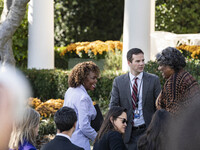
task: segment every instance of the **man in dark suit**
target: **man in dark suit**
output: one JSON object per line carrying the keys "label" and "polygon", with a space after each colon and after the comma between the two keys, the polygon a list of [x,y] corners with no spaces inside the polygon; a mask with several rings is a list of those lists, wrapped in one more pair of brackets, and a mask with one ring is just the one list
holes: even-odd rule
{"label": "man in dark suit", "polygon": [[144,63],[144,54],[142,50],[138,48],[133,48],[128,51],[127,55],[127,59],[130,70],[130,72],[126,74],[116,77],[113,82],[113,86],[111,92],[110,107],[115,106],[119,106],[123,107],[127,109],[127,114],[128,122],[126,130],[124,137],[124,141],[128,149],[129,150],[137,150],[137,143],[138,139],[144,132],[148,126],[155,111],[156,111],[155,102],[161,90],[160,82],[158,76],[144,72],[143,72],[145,64]]}
{"label": "man in dark suit", "polygon": [[71,108],[64,106],[66,107],[63,107],[56,112],[54,116],[54,120],[57,128],[57,133],[55,138],[45,145],[43,146],[41,150],[84,150],[84,149],[77,146],[72,143],[71,144],[70,138],[75,129],[77,118],[75,111]]}

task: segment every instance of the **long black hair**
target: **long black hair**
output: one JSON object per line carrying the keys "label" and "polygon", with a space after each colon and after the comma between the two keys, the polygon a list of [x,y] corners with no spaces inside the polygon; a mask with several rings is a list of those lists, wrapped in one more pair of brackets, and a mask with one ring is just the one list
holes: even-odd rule
{"label": "long black hair", "polygon": [[113,106],[113,108],[112,106],[106,115],[105,118],[103,122],[96,138],[95,141],[96,143],[96,141],[102,139],[100,138],[109,131],[112,130],[114,130],[114,126],[110,119],[112,116],[112,119],[113,121],[117,119],[123,112],[126,112],[126,109],[122,107],[117,106]]}

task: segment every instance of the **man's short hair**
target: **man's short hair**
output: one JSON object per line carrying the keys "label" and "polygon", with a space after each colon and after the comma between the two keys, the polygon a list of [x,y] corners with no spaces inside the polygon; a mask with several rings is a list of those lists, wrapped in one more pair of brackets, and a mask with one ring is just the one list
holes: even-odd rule
{"label": "man's short hair", "polygon": [[77,116],[75,111],[72,108],[65,106],[61,108],[55,113],[54,118],[55,123],[58,130],[61,132],[70,130],[74,125],[74,124],[77,120]]}
{"label": "man's short hair", "polygon": [[144,53],[141,49],[137,48],[134,48],[130,49],[127,53],[127,60],[130,62],[132,62],[132,55],[135,54],[135,55],[140,54],[144,54]]}

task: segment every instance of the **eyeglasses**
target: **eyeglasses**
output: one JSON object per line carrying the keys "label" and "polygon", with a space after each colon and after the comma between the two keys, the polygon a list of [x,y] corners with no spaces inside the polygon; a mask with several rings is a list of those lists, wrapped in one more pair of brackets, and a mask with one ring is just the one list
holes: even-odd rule
{"label": "eyeglasses", "polygon": [[122,119],[122,121],[123,125],[125,122],[127,124],[128,123],[127,119],[119,117],[116,118]]}

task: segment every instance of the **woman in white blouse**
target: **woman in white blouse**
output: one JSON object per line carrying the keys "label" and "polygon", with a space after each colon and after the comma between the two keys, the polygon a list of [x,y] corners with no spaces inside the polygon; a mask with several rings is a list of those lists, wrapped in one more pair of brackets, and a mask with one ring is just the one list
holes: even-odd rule
{"label": "woman in white blouse", "polygon": [[95,130],[90,126],[91,120],[95,119],[97,113],[93,105],[92,99],[90,97],[87,92],[89,90],[93,91],[96,86],[98,76],[99,78],[100,71],[97,65],[91,61],[87,62],[85,62],[77,64],[72,70],[70,74],[68,79],[68,83],[69,87],[65,94],[64,102],[64,106],[66,106],[70,107],[74,109],[76,113],[78,118],[75,131],[72,135],[71,140],[74,144],[85,149],[86,150],[90,150],[90,145],[89,141],[92,140],[93,142],[97,134]]}

